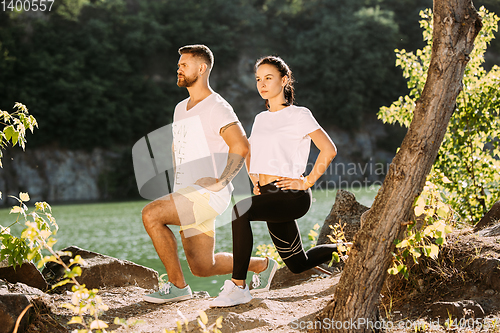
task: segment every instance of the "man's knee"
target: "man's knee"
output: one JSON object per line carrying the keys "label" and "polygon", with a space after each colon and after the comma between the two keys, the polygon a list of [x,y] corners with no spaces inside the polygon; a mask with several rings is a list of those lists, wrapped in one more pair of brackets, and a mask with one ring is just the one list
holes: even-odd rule
{"label": "man's knee", "polygon": [[197,276],[198,277],[209,277],[214,275],[212,272],[213,264],[210,263],[194,262],[190,263],[190,269],[193,275]]}
{"label": "man's knee", "polygon": [[142,220],[144,225],[146,229],[152,226],[153,224],[153,220],[154,208],[153,203],[149,203],[149,204],[145,206],[142,210]]}
{"label": "man's knee", "polygon": [[184,249],[189,266],[192,274],[198,277],[206,277],[213,276],[213,270],[215,263],[215,261],[213,253],[213,249],[207,246],[206,248],[200,243],[201,248],[199,247],[194,251],[189,247],[184,246]]}

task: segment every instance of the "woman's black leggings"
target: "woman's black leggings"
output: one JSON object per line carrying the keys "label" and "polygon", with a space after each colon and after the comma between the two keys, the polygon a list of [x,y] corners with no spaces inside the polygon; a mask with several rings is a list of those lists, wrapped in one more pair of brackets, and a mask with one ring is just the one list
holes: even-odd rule
{"label": "woman's black leggings", "polygon": [[306,214],[311,204],[311,191],[283,190],[276,188],[274,182],[260,187],[261,194],[240,201],[234,206],[232,218],[233,253],[233,278],[239,280],[245,280],[253,248],[253,236],[250,221],[266,221],[271,238],[280,256],[292,273],[300,273],[332,259],[332,254],[336,249],[336,245],[330,244],[316,246],[305,252],[303,248],[299,229],[296,220]]}

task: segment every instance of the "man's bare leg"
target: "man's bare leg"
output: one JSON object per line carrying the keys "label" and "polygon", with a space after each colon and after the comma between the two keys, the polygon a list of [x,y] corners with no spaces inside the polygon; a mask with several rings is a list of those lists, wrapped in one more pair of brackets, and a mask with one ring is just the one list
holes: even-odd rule
{"label": "man's bare leg", "polygon": [[[233,256],[231,253],[221,252],[214,255],[215,245],[215,238],[202,233],[186,236],[188,230],[181,232],[181,238],[188,263],[192,272],[195,276],[204,277],[219,275],[231,274],[233,269]],[[266,258],[260,258],[252,257],[250,261],[249,270],[250,271],[257,273],[264,271],[267,267],[268,262]]]}
{"label": "man's bare leg", "polygon": [[[194,223],[193,203],[182,195],[174,193],[158,199],[147,205],[142,212],[143,223],[152,241],[156,251],[166,270],[170,282],[178,288],[187,286],[182,270],[177,250],[177,242],[175,236],[168,226]],[[186,257],[192,273],[196,276],[205,277],[217,275],[223,275],[232,273],[233,263],[233,254],[223,252],[214,254],[215,244],[215,238],[199,232],[193,232],[189,229],[185,232],[181,231],[181,237]],[[268,263],[266,258],[258,258],[252,257],[249,266],[249,271],[260,273],[266,269]]]}
{"label": "man's bare leg", "polygon": [[[178,288],[183,288],[187,285],[182,270],[177,250],[177,242],[175,236],[171,230],[167,225],[181,225],[179,215],[181,215],[183,222],[191,220],[194,221],[193,210],[193,203],[181,195],[173,193],[158,199],[145,206],[142,212],[142,217],[144,226],[153,243],[155,249],[167,272],[169,281]],[[175,195],[175,204],[173,197]]]}

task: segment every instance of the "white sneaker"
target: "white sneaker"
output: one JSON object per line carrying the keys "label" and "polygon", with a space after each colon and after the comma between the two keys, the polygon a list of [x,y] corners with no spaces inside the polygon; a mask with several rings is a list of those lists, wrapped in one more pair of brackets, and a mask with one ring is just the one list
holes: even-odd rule
{"label": "white sneaker", "polygon": [[246,285],[244,289],[236,285],[230,280],[226,280],[223,287],[221,292],[217,298],[210,302],[210,307],[226,307],[233,306],[250,302],[253,299],[249,291],[248,285]]}

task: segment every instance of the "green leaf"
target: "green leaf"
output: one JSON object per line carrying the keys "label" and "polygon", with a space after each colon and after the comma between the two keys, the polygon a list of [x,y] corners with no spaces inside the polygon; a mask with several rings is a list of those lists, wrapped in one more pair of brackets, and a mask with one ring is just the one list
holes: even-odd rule
{"label": "green leaf", "polygon": [[52,286],[52,289],[54,289],[60,286],[66,285],[67,283],[71,283],[71,280],[69,279],[65,279],[61,281]]}
{"label": "green leaf", "polygon": [[431,250],[429,256],[430,257],[434,259],[437,259],[439,252],[439,247],[437,245],[433,244],[430,245]]}
{"label": "green leaf", "polygon": [[439,245],[443,245],[445,243],[445,239],[443,237],[439,237],[435,239],[435,243]]}
{"label": "green leaf", "polygon": [[11,125],[4,128],[3,132],[7,141],[11,140],[12,137],[16,132],[13,126]]}
{"label": "green leaf", "polygon": [[410,245],[408,240],[404,239],[406,240],[404,240],[400,242],[396,245],[396,248],[402,248],[406,247]]}
{"label": "green leaf", "polygon": [[333,252],[332,255],[332,259],[330,263],[329,264],[330,267],[333,263],[337,263],[340,262],[340,258],[337,252]]}
{"label": "green leaf", "polygon": [[395,267],[392,267],[388,269],[388,273],[392,275],[397,275],[399,272],[397,268],[397,266],[393,266]]}
{"label": "green leaf", "polygon": [[425,210],[425,206],[426,206],[425,200],[421,194],[417,200],[414,210],[415,216],[417,216],[417,217],[423,214]]}

